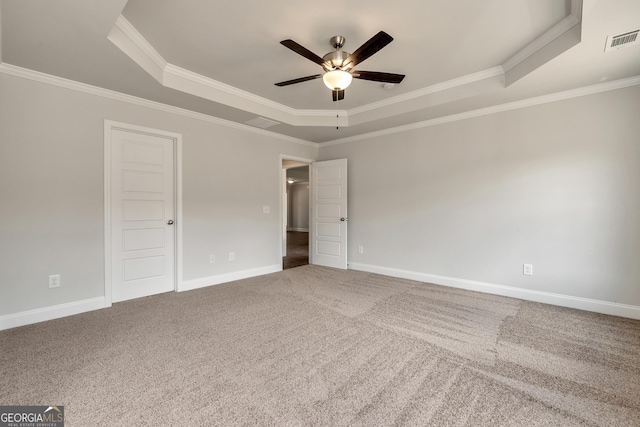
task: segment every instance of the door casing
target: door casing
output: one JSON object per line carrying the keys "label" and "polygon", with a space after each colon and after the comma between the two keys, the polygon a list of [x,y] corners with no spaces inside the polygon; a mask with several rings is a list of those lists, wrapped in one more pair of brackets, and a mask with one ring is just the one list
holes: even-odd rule
{"label": "door casing", "polygon": [[[286,242],[286,227],[284,226],[285,222],[283,217],[285,213],[284,206],[286,184],[284,181],[287,175],[281,172],[280,195],[280,234],[282,237],[282,241],[280,247],[280,257],[284,256],[284,252],[283,247]],[[309,168],[310,188],[313,189],[313,165],[317,161],[310,159],[285,155],[280,155],[279,170],[282,171],[282,160],[291,160],[309,164]],[[310,193],[309,208],[310,231],[309,248],[309,263],[314,264],[312,245],[313,243],[312,234],[313,236],[311,223],[313,220],[313,206],[314,200],[313,191],[311,191]],[[344,247],[345,257],[347,253],[347,247]]]}
{"label": "door casing", "polygon": [[312,159],[286,155],[280,155],[279,166],[281,179],[280,186],[280,201],[279,205],[280,207],[279,211],[280,215],[280,234],[281,238],[280,251],[280,259],[286,255],[286,220],[284,216],[286,213],[284,206],[286,195],[286,174],[282,168],[283,159],[305,163],[310,167],[314,160]]}

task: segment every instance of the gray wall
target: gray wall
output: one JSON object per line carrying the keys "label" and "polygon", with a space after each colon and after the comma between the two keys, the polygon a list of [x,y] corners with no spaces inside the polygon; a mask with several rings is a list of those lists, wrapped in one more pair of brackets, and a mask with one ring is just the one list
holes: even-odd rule
{"label": "gray wall", "polygon": [[[442,276],[640,306],[640,87],[635,87],[583,97],[323,148],[320,153],[321,159],[349,158],[349,262]],[[522,275],[522,263],[533,263],[534,275],[530,277]],[[364,245],[364,254],[357,254],[357,245]]]}
{"label": "gray wall", "polygon": [[[0,307],[0,316],[103,296],[103,120],[109,119],[183,134],[184,281],[280,264],[279,203],[281,154],[305,158],[349,158],[349,258],[352,262],[640,306],[640,147],[640,86],[318,149],[249,132],[11,76],[0,74]],[[62,274],[62,288],[48,290],[47,275]],[[534,264],[533,277],[522,276],[522,263]],[[236,252],[236,262],[225,261],[228,251]],[[207,262],[210,253],[217,254],[217,264]],[[262,205],[271,205],[271,214],[262,214]],[[250,176],[236,181],[238,169]],[[357,254],[357,245],[364,245],[364,254]]]}
{"label": "gray wall", "polygon": [[[318,149],[249,132],[11,76],[0,74],[0,292],[0,316],[102,296],[104,292],[103,183],[103,121],[107,119],[179,133],[183,134],[184,281],[280,264],[280,154],[315,159]],[[61,274],[62,288],[48,290],[49,274]],[[226,261],[228,251],[235,251],[236,262]],[[217,254],[217,264],[208,264],[211,253]],[[271,214],[262,214],[263,205],[271,206]],[[243,170],[244,180],[235,180],[239,170]]]}

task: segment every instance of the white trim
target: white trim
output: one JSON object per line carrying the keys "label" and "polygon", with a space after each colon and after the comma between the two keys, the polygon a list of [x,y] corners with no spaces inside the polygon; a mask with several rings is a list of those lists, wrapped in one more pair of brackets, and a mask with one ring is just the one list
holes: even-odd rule
{"label": "white trim", "polygon": [[103,152],[104,167],[103,176],[104,192],[103,196],[104,200],[104,280],[104,291],[105,307],[112,307],[112,287],[108,284],[112,284],[111,271],[112,273],[111,250],[111,220],[110,216],[111,210],[111,181],[110,177],[111,165],[111,134],[112,128],[106,119],[104,123]]}
{"label": "white trim", "polygon": [[[296,117],[325,117],[334,120],[336,115],[336,110],[298,110],[243,90],[180,67],[167,63],[164,69],[165,76],[168,75],[176,77],[211,88],[212,89],[270,108],[272,108],[286,114]],[[340,110],[341,115],[346,116],[348,111]],[[214,101],[220,101],[215,98]]]}
{"label": "white trim", "polygon": [[276,264],[263,267],[245,270],[222,274],[219,275],[183,281],[181,286],[178,290],[178,292],[188,291],[229,282],[265,275],[282,271],[282,265]]}
{"label": "white trim", "polygon": [[582,21],[583,5],[583,0],[571,0],[570,13],[571,15],[581,21]]}
{"label": "white trim", "polygon": [[316,161],[316,160],[308,158],[293,156],[282,154],[280,156],[280,168],[282,168],[282,161],[285,160],[297,161],[298,162],[310,164]]}
{"label": "white trim", "polygon": [[505,72],[509,71],[526,60],[537,52],[557,39],[565,33],[581,22],[581,17],[574,14],[572,9],[571,14],[533,41],[504,62],[502,66]]}
{"label": "white trim", "polygon": [[326,147],[352,142],[429,127],[503,112],[534,106],[586,96],[633,86],[640,85],[640,75],[614,81],[601,83],[584,87],[526,99],[465,112],[436,118],[424,121],[377,131],[334,140],[322,143],[321,146]]}
{"label": "white trim", "polygon": [[0,62],[0,73],[9,75],[84,93],[161,111],[186,117],[265,136],[284,141],[311,147],[318,148],[319,144],[305,140],[242,124],[201,113],[141,98],[115,91],[94,86],[20,67]]}
{"label": "white trim", "polygon": [[377,266],[358,263],[349,263],[349,269],[379,274],[394,277],[468,290],[509,297],[559,306],[572,308],[605,314],[635,319],[640,319],[640,306],[635,306],[605,301],[539,291],[458,278]]}
{"label": "white trim", "polygon": [[[279,186],[279,191],[280,195],[279,200],[279,207],[278,211],[280,228],[280,235],[282,239],[285,239],[287,229],[285,227],[283,219],[284,219],[284,210],[283,206],[285,197],[285,191],[286,184],[281,181],[287,175],[280,172],[279,175],[280,179]],[[282,171],[282,166],[283,160],[288,160],[306,163],[309,168],[309,173],[311,173],[311,164],[317,160],[312,159],[282,154],[281,153],[279,161],[278,170]],[[284,249],[283,251],[283,246],[284,240],[279,243],[280,251],[280,258],[283,258],[286,254]],[[309,204],[309,218],[311,218],[311,213],[310,209],[311,201]]]}
{"label": "white trim", "polygon": [[112,303],[112,286],[111,269],[112,265],[111,254],[111,202],[110,198],[111,192],[111,138],[113,130],[122,130],[173,139],[174,157],[174,166],[175,228],[174,262],[175,266],[174,291],[181,288],[183,277],[183,228],[182,223],[183,213],[182,190],[182,134],[109,120],[104,120],[104,228],[105,232],[104,239],[105,283],[104,281],[105,306],[110,307]]}
{"label": "white trim", "polygon": [[380,108],[387,107],[395,104],[412,100],[421,97],[430,95],[436,93],[458,88],[465,85],[497,77],[501,77],[505,74],[502,65],[484,70],[457,78],[439,83],[420,89],[380,101],[368,104],[348,110],[349,116],[363,113]]}
{"label": "white trim", "polygon": [[182,135],[179,135],[174,146],[175,162],[175,185],[174,192],[176,199],[175,224],[176,228],[175,243],[175,274],[176,284],[175,289],[177,290],[181,288],[183,280],[183,200],[183,174]]}
{"label": "white trim", "polygon": [[[152,61],[159,70],[164,70],[168,63],[162,56],[136,29],[123,15],[119,15],[115,23],[114,28],[120,29],[124,34],[128,38],[133,42],[148,59]],[[107,38],[111,40],[113,29]]]}
{"label": "white trim", "polygon": [[114,26],[106,38],[125,53],[154,78],[161,83],[164,77],[164,70],[167,64],[163,57],[137,31],[133,25],[120,14],[114,25]]}
{"label": "white trim", "polygon": [[42,322],[83,313],[108,307],[103,296],[94,298],[51,306],[37,309],[30,310],[12,314],[0,316],[0,330],[4,330],[26,325]]}

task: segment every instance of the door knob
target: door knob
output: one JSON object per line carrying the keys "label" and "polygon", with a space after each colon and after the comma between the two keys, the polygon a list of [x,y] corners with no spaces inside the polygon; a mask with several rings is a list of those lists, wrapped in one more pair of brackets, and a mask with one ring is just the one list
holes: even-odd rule
{"label": "door knob", "polygon": [[341,219],[340,217],[340,221],[346,222],[347,220],[348,222],[348,218],[346,218],[342,217]]}
{"label": "door knob", "polygon": [[174,221],[173,220],[169,220],[168,219],[167,224],[170,225],[174,224]]}

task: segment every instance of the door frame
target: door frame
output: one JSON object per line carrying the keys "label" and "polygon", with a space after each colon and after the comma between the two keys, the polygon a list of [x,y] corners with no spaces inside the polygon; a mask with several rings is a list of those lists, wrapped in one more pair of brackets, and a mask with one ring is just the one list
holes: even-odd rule
{"label": "door frame", "polygon": [[[317,161],[313,159],[281,154],[279,161],[279,175],[280,179],[279,192],[280,195],[279,200],[279,209],[280,239],[279,247],[280,249],[280,260],[283,256],[283,236],[285,236],[286,231],[283,220],[284,216],[284,209],[283,207],[285,196],[286,181],[282,172],[283,170],[282,166],[283,160],[290,160],[308,164],[310,175],[311,173],[311,164]],[[311,199],[309,205],[309,215],[311,212]],[[282,268],[282,260],[280,263]],[[308,260],[311,264],[311,259]]]}
{"label": "door frame", "polygon": [[167,138],[173,140],[174,162],[174,175],[173,179],[174,183],[175,222],[174,233],[175,240],[174,251],[174,291],[180,291],[182,287],[183,275],[183,234],[182,221],[183,217],[182,206],[182,135],[177,133],[104,119],[104,270],[105,279],[104,284],[105,307],[112,307],[112,266],[111,251],[112,247],[111,232],[111,163],[112,131],[117,130]]}

